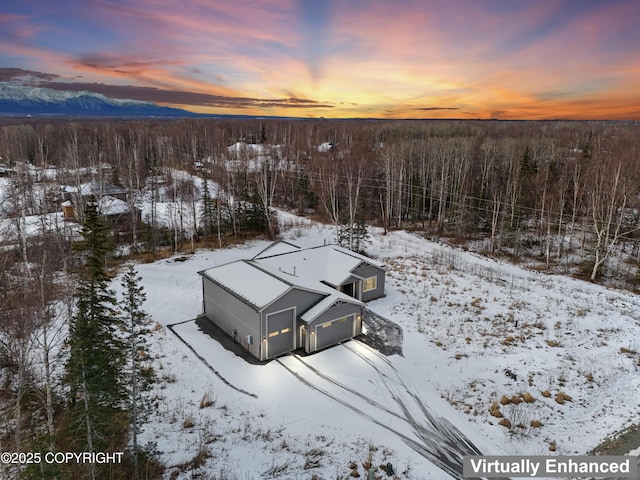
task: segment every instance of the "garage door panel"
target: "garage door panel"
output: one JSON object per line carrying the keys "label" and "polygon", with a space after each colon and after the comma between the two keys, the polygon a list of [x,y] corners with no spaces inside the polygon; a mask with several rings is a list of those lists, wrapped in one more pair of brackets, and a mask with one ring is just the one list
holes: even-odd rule
{"label": "garage door panel", "polygon": [[346,317],[342,317],[322,324],[316,327],[316,349],[320,349],[340,342],[353,336],[353,328],[355,319],[355,315],[351,315]]}
{"label": "garage door panel", "polygon": [[288,310],[267,316],[267,353],[269,358],[289,352],[293,349],[294,339],[294,309]]}

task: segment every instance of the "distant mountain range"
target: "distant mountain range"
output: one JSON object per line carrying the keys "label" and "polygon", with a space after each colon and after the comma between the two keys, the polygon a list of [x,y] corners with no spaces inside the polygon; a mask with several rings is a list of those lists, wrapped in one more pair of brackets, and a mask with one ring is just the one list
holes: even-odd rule
{"label": "distant mountain range", "polygon": [[202,115],[175,108],[164,107],[148,102],[111,98],[104,95],[87,91],[64,91],[47,88],[26,86],[0,83],[0,115],[48,115],[81,116],[130,117],[197,117]]}

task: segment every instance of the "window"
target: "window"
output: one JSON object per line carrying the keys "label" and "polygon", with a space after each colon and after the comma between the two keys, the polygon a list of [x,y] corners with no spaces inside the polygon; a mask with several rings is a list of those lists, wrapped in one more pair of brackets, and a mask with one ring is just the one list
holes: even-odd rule
{"label": "window", "polygon": [[279,331],[275,331],[270,333],[269,334],[269,338],[275,337],[275,336],[279,335]]}
{"label": "window", "polygon": [[348,317],[343,317],[339,319],[338,318],[337,323],[343,323],[347,321]]}
{"label": "window", "polygon": [[333,322],[329,322],[322,324],[322,328],[327,328],[331,326]]}
{"label": "window", "polygon": [[363,292],[374,290],[377,288],[377,278],[378,277],[374,276],[373,277],[369,277],[363,280]]}
{"label": "window", "polygon": [[290,332],[289,331],[292,329],[290,328],[286,328],[284,329],[283,329],[279,332],[283,334]]}

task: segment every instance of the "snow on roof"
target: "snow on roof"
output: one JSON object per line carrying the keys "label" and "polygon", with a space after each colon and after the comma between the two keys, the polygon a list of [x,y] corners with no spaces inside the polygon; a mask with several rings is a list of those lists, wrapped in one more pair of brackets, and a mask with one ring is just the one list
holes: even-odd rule
{"label": "snow on roof", "polygon": [[289,253],[299,250],[301,248],[289,242],[282,240],[275,242],[271,244],[256,255],[252,258],[257,259],[277,255]]}
{"label": "snow on roof", "polygon": [[124,188],[111,184],[101,184],[96,180],[84,183],[78,186],[72,186],[66,185],[61,187],[63,192],[68,193],[78,193],[83,196],[96,195],[119,195],[127,193]]}
{"label": "snow on roof", "polygon": [[336,292],[336,290],[322,282],[320,278],[314,278],[306,276],[301,276],[297,275],[280,268],[274,268],[256,261],[251,261],[251,263],[255,265],[255,267],[264,271],[280,279],[286,283],[291,284],[298,288],[324,295],[332,294]]}
{"label": "snow on roof", "polygon": [[106,195],[98,199],[98,208],[101,214],[106,216],[119,215],[126,214],[131,212],[131,207],[128,203],[124,201],[108,195]]}
{"label": "snow on roof", "polygon": [[235,294],[244,299],[257,309],[261,309],[283,294],[292,287],[291,285],[281,280],[258,268],[249,261],[239,260],[202,271],[201,274],[231,291]]}
{"label": "snow on roof", "polygon": [[330,150],[334,145],[332,142],[323,142],[323,143],[319,145],[316,147],[317,151],[322,152],[326,152]]}
{"label": "snow on roof", "polygon": [[257,262],[274,270],[284,272],[298,278],[325,282],[334,286],[339,286],[351,276],[351,271],[363,262],[382,268],[383,264],[372,259],[335,245],[324,246],[306,249],[301,249],[272,256],[256,258]]}
{"label": "snow on roof", "polygon": [[345,255],[350,256],[359,260],[359,262],[365,262],[369,264],[373,265],[379,268],[384,268],[385,264],[372,258],[366,256],[342,247],[335,245],[331,245],[331,248],[336,251],[343,253]]}

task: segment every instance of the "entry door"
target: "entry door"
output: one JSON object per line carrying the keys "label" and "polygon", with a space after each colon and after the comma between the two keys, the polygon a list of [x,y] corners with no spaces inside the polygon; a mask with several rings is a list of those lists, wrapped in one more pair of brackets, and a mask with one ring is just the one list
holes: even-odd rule
{"label": "entry door", "polygon": [[272,358],[291,351],[295,348],[294,340],[295,334],[295,308],[293,308],[268,315],[266,320],[267,334],[266,340],[267,346],[267,351],[266,358]]}
{"label": "entry door", "polygon": [[347,295],[360,300],[362,296],[361,291],[361,281],[356,281],[356,282],[345,284],[341,286],[341,291]]}

